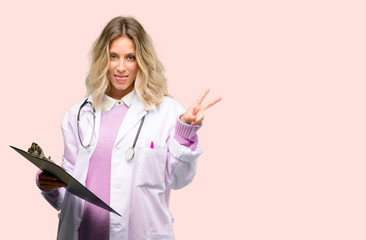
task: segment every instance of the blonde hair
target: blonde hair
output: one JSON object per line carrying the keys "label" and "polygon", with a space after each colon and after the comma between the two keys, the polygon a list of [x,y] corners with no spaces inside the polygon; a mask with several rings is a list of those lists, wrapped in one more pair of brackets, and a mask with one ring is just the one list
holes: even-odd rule
{"label": "blonde hair", "polygon": [[149,36],[139,22],[135,19],[131,17],[124,17],[120,16],[113,19],[107,24],[101,34],[92,47],[92,54],[90,71],[86,79],[86,83],[88,94],[92,96],[93,100],[93,106],[98,109],[103,109],[102,102],[103,95],[109,93],[110,89],[110,83],[107,76],[109,64],[109,47],[113,40],[124,36],[128,37],[134,42],[136,50],[136,58],[139,68],[134,84],[135,90],[139,99],[143,104],[145,109],[150,110],[154,104],[158,109],[164,96],[168,96],[167,83],[166,79],[163,73],[164,69],[156,54]]}

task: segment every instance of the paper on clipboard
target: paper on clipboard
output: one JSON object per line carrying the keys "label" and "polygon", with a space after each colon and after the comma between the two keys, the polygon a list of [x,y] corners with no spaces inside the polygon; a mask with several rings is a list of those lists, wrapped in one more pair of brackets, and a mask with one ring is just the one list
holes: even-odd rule
{"label": "paper on clipboard", "polygon": [[9,146],[12,148],[39,168],[43,171],[46,171],[52,174],[67,185],[66,189],[73,194],[81,198],[102,208],[120,216],[122,216],[118,213],[107,204],[99,198],[74,178],[62,168],[56,164],[52,162],[45,159],[39,158],[32,155],[25,151],[12,146]]}

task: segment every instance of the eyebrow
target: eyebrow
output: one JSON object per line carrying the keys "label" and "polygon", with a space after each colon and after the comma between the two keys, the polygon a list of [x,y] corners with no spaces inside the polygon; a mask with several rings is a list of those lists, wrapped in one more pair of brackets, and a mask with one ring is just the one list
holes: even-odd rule
{"label": "eyebrow", "polygon": [[[136,55],[136,53],[134,52],[129,53],[125,54],[125,56]],[[109,54],[112,55],[113,54],[119,56],[119,54],[112,51],[110,51]]]}

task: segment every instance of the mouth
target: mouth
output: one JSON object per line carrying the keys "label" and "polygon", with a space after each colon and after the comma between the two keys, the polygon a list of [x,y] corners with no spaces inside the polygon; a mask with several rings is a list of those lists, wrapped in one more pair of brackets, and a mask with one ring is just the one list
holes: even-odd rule
{"label": "mouth", "polygon": [[128,75],[114,75],[115,78],[117,82],[122,83],[126,81],[128,77]]}

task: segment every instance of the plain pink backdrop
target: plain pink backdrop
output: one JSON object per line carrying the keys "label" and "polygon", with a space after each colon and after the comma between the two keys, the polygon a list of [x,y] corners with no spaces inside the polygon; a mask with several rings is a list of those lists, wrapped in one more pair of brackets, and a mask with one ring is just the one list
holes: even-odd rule
{"label": "plain pink backdrop", "polygon": [[3,110],[1,123],[2,183],[0,239],[55,239],[57,228],[57,213],[41,196],[34,182],[36,168],[11,149],[9,145],[27,149],[34,140],[57,162],[61,163],[63,145],[60,122],[66,110],[85,95],[84,79],[88,71],[90,47],[108,21],[117,15],[133,15],[142,23],[152,38],[159,56],[166,69],[170,93],[187,108],[206,87],[213,89],[208,98],[221,96],[224,100],[207,111],[203,129],[199,131],[200,144],[206,152],[199,158],[197,178],[188,187],[172,193],[171,210],[175,218],[174,228],[177,240],[228,239],[266,240],[271,239],[291,240],[310,239],[366,239],[365,148],[366,140],[365,115],[366,60],[365,1],[283,1],[260,0],[256,1],[196,1],[192,0],[178,1],[59,1],[24,1],[0,2],[0,21],[1,37],[0,52],[2,87],[1,101]]}

